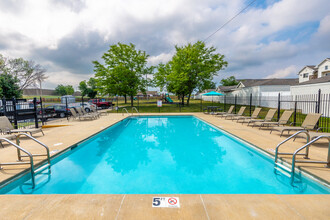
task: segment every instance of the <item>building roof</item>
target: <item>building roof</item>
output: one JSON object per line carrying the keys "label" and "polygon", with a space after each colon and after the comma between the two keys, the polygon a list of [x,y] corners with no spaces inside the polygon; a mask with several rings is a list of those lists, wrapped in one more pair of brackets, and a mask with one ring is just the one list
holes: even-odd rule
{"label": "building roof", "polygon": [[312,79],[308,81],[300,83],[299,85],[313,84],[322,83],[330,82],[330,75],[326,75],[328,76],[319,77],[321,78]]}
{"label": "building roof", "polygon": [[207,89],[202,92],[203,93],[207,93],[212,91],[216,91],[216,89]]}
{"label": "building roof", "polygon": [[239,86],[241,84],[245,87],[261,86],[268,85],[294,85],[298,84],[299,80],[298,78],[297,78],[289,79],[247,79],[237,80],[241,82],[240,83]]}
{"label": "building roof", "polygon": [[[159,92],[157,91],[146,91],[146,93],[144,94],[149,95],[158,95]],[[136,94],[140,96],[141,95],[145,95],[141,92],[139,92]]]}
{"label": "building roof", "polygon": [[324,59],[321,63],[316,66],[317,68],[321,65],[326,61],[330,61],[330,58],[325,58],[327,59]]}
{"label": "building roof", "polygon": [[217,91],[228,92],[235,90],[237,87],[237,85],[233,85],[235,86],[219,86],[217,87]]}
{"label": "building roof", "polygon": [[309,68],[313,70],[313,72],[314,72],[318,71],[318,67],[317,69],[316,65],[307,65],[303,67],[297,74],[299,75],[305,68]]}
{"label": "building roof", "polygon": [[319,69],[314,65],[308,65],[306,66],[316,71]]}

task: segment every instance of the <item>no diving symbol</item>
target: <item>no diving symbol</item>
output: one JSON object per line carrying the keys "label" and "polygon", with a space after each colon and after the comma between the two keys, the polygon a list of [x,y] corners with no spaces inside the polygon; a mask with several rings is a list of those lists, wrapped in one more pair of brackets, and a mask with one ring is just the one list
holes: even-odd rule
{"label": "no diving symbol", "polygon": [[174,198],[169,198],[168,201],[169,204],[172,205],[176,205],[177,204],[177,200]]}

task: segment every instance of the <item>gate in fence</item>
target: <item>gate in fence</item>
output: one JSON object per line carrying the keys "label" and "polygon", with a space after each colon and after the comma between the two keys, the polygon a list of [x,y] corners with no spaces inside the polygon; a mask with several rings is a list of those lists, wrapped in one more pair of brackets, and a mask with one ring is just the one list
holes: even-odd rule
{"label": "gate in fence", "polygon": [[42,120],[43,116],[42,111],[43,113],[41,99],[40,101],[35,98],[31,101],[27,101],[26,99],[18,99],[12,98],[14,99],[2,99],[0,105],[0,116],[7,116],[10,121],[15,129],[18,129],[23,127],[26,128],[34,127],[38,128],[40,121],[42,124],[44,120]]}

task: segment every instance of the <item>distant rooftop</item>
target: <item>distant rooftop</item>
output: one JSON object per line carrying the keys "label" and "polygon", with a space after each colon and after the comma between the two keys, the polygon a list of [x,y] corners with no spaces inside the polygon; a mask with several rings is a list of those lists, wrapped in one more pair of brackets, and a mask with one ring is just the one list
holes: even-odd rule
{"label": "distant rooftop", "polygon": [[319,83],[323,83],[330,82],[330,75],[326,75],[328,76],[319,77],[321,78],[312,79],[308,81],[300,83],[299,85],[314,84]]}
{"label": "distant rooftop", "polygon": [[218,90],[220,91],[227,92],[233,91],[236,87],[237,89],[237,85],[233,85],[235,86],[218,86]]}
{"label": "distant rooftop", "polygon": [[298,78],[294,78],[292,79],[237,79],[246,87],[258,86],[267,85],[294,85],[298,84],[299,80]]}

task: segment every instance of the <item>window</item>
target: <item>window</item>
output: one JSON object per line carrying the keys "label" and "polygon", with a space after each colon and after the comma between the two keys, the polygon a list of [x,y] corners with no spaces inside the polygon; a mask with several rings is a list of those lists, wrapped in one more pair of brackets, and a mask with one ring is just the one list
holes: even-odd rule
{"label": "window", "polygon": [[304,73],[303,76],[303,78],[308,78],[308,73]]}
{"label": "window", "polygon": [[325,70],[328,70],[328,66],[325,66]]}

